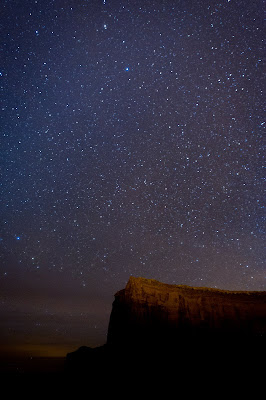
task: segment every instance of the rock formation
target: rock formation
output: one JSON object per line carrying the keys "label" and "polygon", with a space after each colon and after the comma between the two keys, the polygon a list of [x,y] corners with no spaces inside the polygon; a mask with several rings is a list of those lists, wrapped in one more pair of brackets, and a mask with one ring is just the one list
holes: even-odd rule
{"label": "rock formation", "polygon": [[181,336],[185,339],[192,336],[195,340],[213,337],[230,337],[245,338],[266,335],[266,292],[227,291],[223,290],[164,284],[154,280],[131,277],[127,283],[126,288],[116,293],[110,320],[107,340],[107,344],[112,346],[147,345],[157,343],[157,345],[166,344],[179,346],[178,340]]}
{"label": "rock formation", "polygon": [[67,356],[67,365],[70,371],[87,371],[91,374],[97,368],[104,366],[107,374],[113,371],[120,374],[130,370],[136,372],[136,364],[138,373],[144,376],[148,370],[152,375],[162,374],[162,369],[158,365],[168,366],[167,373],[169,375],[169,360],[178,360],[176,367],[185,371],[193,365],[200,369],[212,368],[223,360],[228,366],[245,365],[250,359],[251,363],[265,351],[266,323],[266,292],[227,291],[214,289],[165,284],[154,280],[131,277],[127,283],[126,288],[116,293],[110,318],[106,345],[96,349],[82,348]]}

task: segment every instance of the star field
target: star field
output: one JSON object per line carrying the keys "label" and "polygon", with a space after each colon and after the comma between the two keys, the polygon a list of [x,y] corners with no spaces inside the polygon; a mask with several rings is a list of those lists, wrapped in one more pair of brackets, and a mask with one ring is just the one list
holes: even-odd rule
{"label": "star field", "polygon": [[9,287],[11,280],[25,279],[28,286],[48,285],[56,277],[56,283],[73,281],[72,297],[92,296],[96,287],[98,299],[107,296],[109,302],[115,291],[124,287],[130,275],[156,279],[167,283],[214,287],[235,290],[265,290],[265,255],[263,244],[265,238],[264,179],[265,122],[263,108],[264,81],[263,76],[263,5],[261,1],[234,0],[206,1],[107,1],[65,0],[6,1],[2,5],[1,125],[2,139],[1,253],[2,257],[0,273],[1,287],[5,288],[5,306],[16,290]]}

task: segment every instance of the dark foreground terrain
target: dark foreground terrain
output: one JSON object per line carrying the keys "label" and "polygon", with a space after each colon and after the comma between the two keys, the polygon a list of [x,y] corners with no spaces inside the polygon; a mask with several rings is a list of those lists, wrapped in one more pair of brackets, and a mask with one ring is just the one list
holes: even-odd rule
{"label": "dark foreground terrain", "polygon": [[11,356],[3,355],[0,359],[0,377],[24,376],[33,375],[56,375],[64,373],[65,363],[65,357],[28,357],[19,355],[17,356],[13,354]]}
{"label": "dark foreground terrain", "polygon": [[261,362],[265,357],[266,321],[266,292],[235,292],[204,288],[196,288],[178,285],[168,285],[152,280],[131,277],[125,289],[116,293],[110,318],[106,345],[94,349],[83,347],[67,355],[65,367],[65,375],[90,377],[91,381],[96,381],[100,377],[108,377],[112,382],[117,380],[122,381],[133,380],[137,382],[176,382],[192,386],[195,382],[214,381],[219,378],[220,382],[239,376],[243,379],[255,373],[258,379],[263,369]]}
{"label": "dark foreground terrain", "polygon": [[266,292],[230,292],[212,289],[169,285],[141,278],[130,278],[126,288],[116,293],[111,314],[106,344],[96,348],[82,347],[63,358],[55,358],[1,359],[0,364],[0,382],[15,382],[19,379],[30,384],[40,382],[39,387],[46,387],[52,382],[56,382],[60,388],[67,391],[71,386],[75,388],[97,389],[101,393],[110,391],[115,392],[126,388],[128,392],[126,398],[130,398],[130,393],[140,387],[155,391],[158,387],[182,389],[189,393],[212,387],[216,394],[231,383],[239,391],[249,385],[256,391],[264,381],[265,369],[264,363],[266,354]]}

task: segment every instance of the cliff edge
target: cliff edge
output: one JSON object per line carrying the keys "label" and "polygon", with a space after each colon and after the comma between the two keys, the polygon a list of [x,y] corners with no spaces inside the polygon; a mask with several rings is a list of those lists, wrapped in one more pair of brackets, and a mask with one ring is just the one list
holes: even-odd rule
{"label": "cliff edge", "polygon": [[136,346],[163,343],[170,346],[179,345],[178,340],[181,336],[185,339],[192,336],[196,339],[223,337],[222,339],[236,337],[237,339],[266,335],[266,292],[229,291],[206,288],[164,284],[155,280],[131,277],[127,283],[126,288],[116,293],[109,325],[107,341],[107,345],[122,346],[137,344]]}
{"label": "cliff edge", "polygon": [[165,284],[151,279],[131,277],[125,288],[116,293],[110,318],[106,345],[92,351],[84,349],[68,355],[69,364],[76,369],[79,365],[83,369],[90,365],[92,369],[97,360],[109,370],[115,369],[120,371],[133,365],[138,365],[138,370],[143,369],[143,374],[146,369],[154,371],[156,364],[167,365],[169,360],[176,356],[180,363],[179,367],[186,365],[190,368],[192,359],[197,365],[200,359],[202,365],[211,366],[223,359],[228,366],[229,361],[240,364],[247,363],[248,358],[253,362],[265,352],[266,326],[266,292],[229,291],[207,288]]}

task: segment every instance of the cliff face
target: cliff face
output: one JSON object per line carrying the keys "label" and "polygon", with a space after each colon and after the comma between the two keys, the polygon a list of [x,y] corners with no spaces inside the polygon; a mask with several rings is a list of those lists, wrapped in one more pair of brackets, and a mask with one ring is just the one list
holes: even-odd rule
{"label": "cliff face", "polygon": [[124,346],[156,345],[171,346],[175,344],[180,347],[179,338],[207,338],[228,337],[243,338],[266,335],[266,292],[227,291],[205,288],[200,288],[177,285],[170,285],[147,279],[130,277],[125,289],[116,293],[110,320],[107,341],[107,345],[119,347]]}
{"label": "cliff face", "polygon": [[241,371],[241,377],[249,364],[254,368],[265,355],[266,323],[266,292],[237,292],[163,284],[154,280],[132,277],[127,284],[126,288],[116,293],[111,314],[106,345],[96,349],[92,349],[84,347],[67,355],[66,364],[66,371],[71,375],[85,374],[95,381],[98,375],[108,377],[115,381],[118,377],[123,380],[134,375],[134,380],[150,377],[157,382],[162,380],[168,384],[171,379],[175,382],[177,375],[183,383],[187,378],[189,384],[197,379],[204,380],[212,375],[223,376],[225,371],[234,375],[236,370]]}

